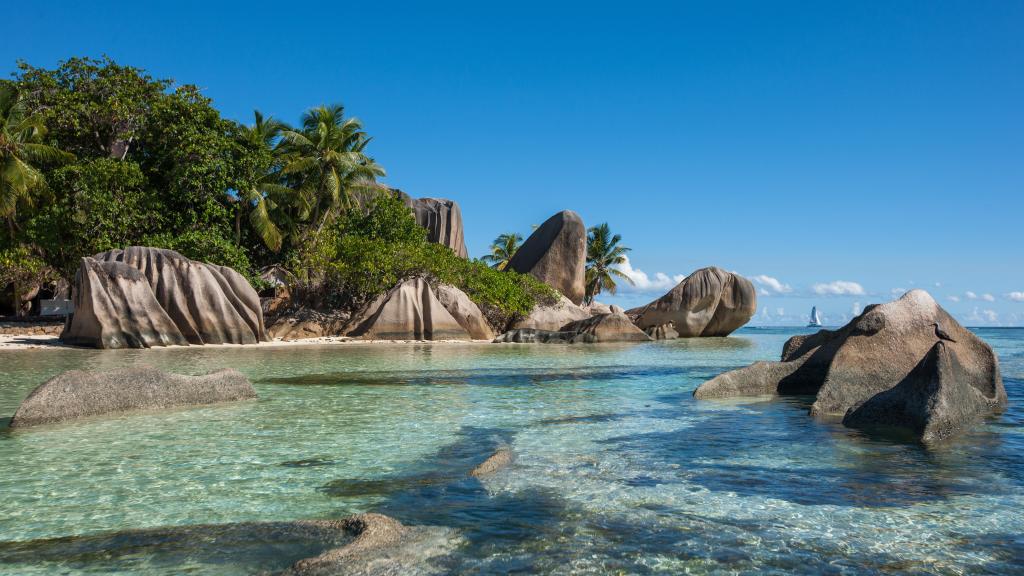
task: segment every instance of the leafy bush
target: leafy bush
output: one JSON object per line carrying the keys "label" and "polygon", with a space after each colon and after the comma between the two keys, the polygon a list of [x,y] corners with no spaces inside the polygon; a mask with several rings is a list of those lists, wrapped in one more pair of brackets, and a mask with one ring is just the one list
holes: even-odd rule
{"label": "leafy bush", "polygon": [[174,250],[186,257],[191,259],[229,267],[240,273],[258,290],[264,286],[264,282],[260,279],[258,274],[253,268],[244,249],[213,231],[190,231],[179,235],[174,235],[166,233],[149,236],[143,239],[143,245]]}
{"label": "leafy bush", "polygon": [[0,250],[0,287],[12,286],[12,308],[18,316],[22,315],[25,311],[21,299],[23,291],[32,289],[48,281],[54,280],[58,277],[51,268],[27,246],[19,245]]}
{"label": "leafy bush", "polygon": [[312,272],[306,277],[303,295],[317,307],[356,309],[400,282],[415,276],[422,276],[434,282],[450,284],[464,291],[479,306],[494,326],[502,327],[512,320],[528,315],[538,302],[551,303],[557,298],[554,290],[528,275],[494,270],[482,262],[460,258],[447,247],[426,241],[426,230],[416,223],[409,209],[398,199],[382,195],[366,213],[354,212],[339,221],[333,233],[325,235],[332,243],[313,250],[301,266]]}

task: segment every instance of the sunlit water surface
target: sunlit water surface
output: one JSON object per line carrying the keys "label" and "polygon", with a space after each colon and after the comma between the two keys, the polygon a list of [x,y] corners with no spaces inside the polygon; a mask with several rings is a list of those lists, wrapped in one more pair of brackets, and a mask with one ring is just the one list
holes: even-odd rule
{"label": "sunlit water surface", "polygon": [[[1,353],[0,414],[9,416],[32,387],[72,367],[101,370],[145,363],[188,374],[233,366],[252,378],[261,400],[239,404],[103,419],[20,432],[0,431],[0,574],[243,574],[281,569],[324,548],[317,542],[264,542],[197,529],[200,536],[149,536],[123,531],[141,528],[336,517],[366,511],[384,512],[408,524],[452,527],[453,550],[420,566],[425,571],[464,573],[542,572],[547,573],[1011,573],[1024,571],[1024,329],[977,330],[999,354],[1011,410],[936,451],[866,435],[807,416],[808,399],[694,401],[693,388],[723,370],[778,356],[785,339],[802,330],[744,329],[732,337],[631,345],[350,345],[261,348],[198,348],[140,351],[31,350]],[[467,477],[469,469],[505,444],[516,453],[512,466],[483,481]]]}

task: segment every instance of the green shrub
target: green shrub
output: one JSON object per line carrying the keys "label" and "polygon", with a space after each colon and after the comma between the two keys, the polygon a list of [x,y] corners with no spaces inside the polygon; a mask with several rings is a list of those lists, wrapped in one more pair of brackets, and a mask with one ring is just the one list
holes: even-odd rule
{"label": "green shrub", "polygon": [[148,236],[143,239],[143,245],[147,246],[174,250],[190,259],[229,267],[241,274],[258,290],[262,288],[264,284],[257,273],[253,268],[244,249],[214,231],[190,231],[179,235],[165,233]]}

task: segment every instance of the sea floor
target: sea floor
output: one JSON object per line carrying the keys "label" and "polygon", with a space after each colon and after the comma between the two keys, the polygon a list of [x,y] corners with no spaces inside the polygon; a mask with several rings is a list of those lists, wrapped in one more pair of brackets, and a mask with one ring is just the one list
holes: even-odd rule
{"label": "sea floor", "polygon": [[[692,389],[723,370],[778,356],[785,339],[804,330],[745,329],[728,338],[683,340],[634,345],[365,344],[98,351],[33,348],[1,350],[0,415],[10,416],[27,393],[50,376],[71,368],[106,369],[146,363],[186,374],[235,367],[253,379],[260,401],[96,420],[24,431],[0,430],[0,574],[270,574],[325,548],[324,541],[266,538],[242,522],[284,522],[380,511],[410,525],[439,527],[438,537],[423,541],[421,573],[842,573],[1024,573],[1024,329],[981,329],[977,332],[997,350],[1010,400],[1010,411],[937,450],[866,435],[808,416],[806,398],[694,401]],[[503,446],[515,455],[512,464],[488,477],[472,478],[467,472]]]}

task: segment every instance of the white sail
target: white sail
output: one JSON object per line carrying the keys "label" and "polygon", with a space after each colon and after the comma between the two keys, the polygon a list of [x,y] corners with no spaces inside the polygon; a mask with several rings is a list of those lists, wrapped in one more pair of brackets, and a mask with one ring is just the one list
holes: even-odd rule
{"label": "white sail", "polygon": [[810,317],[810,321],[808,326],[813,327],[818,327],[822,326],[820,316],[817,310],[816,306],[812,306]]}

